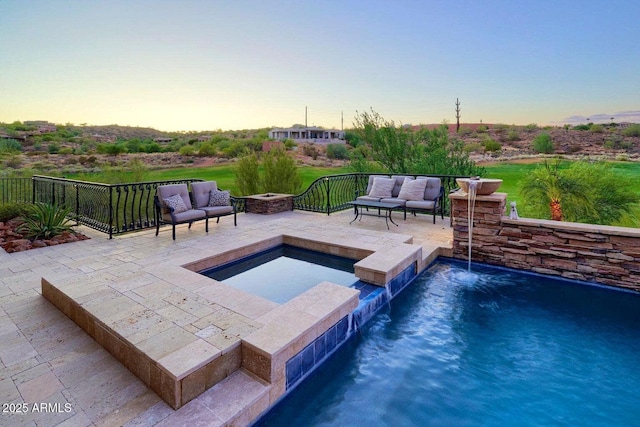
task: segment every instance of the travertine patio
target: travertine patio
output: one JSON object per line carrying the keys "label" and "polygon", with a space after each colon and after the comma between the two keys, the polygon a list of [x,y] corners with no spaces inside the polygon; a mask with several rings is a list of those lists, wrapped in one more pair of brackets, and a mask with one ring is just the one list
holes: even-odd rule
{"label": "travertine patio", "polygon": [[[90,289],[92,285],[106,283],[124,294],[135,291],[134,295],[154,295],[159,305],[156,309],[182,329],[196,333],[207,330],[203,335],[214,348],[235,348],[234,344],[264,324],[276,306],[255,304],[251,313],[231,295],[222,305],[227,317],[210,318],[211,325],[203,324],[212,313],[198,313],[171,294],[162,295],[162,284],[175,266],[193,263],[194,253],[213,253],[227,247],[253,244],[281,235],[295,236],[303,239],[340,241],[367,248],[402,247],[407,240],[421,247],[422,263],[430,262],[437,254],[450,255],[452,235],[448,217],[433,224],[429,216],[409,217],[387,232],[384,220],[369,217],[349,225],[352,215],[350,211],[328,215],[294,211],[270,216],[243,214],[238,217],[238,228],[228,220],[212,226],[208,235],[204,234],[204,225],[196,223],[189,231],[185,225],[178,228],[176,242],[171,241],[170,229],[163,230],[157,238],[151,230],[109,240],[102,234],[83,228],[92,240],[13,254],[0,253],[0,403],[28,403],[28,414],[0,414],[0,425],[177,425],[200,422],[206,425],[245,424],[259,413],[240,412],[255,403],[269,401],[270,385],[242,368],[175,411],[155,393],[73,322],[41,295],[41,277],[53,283],[79,277],[78,289]],[[32,404],[41,402],[61,403],[48,406],[49,412],[32,412]],[[187,288],[198,285],[194,282],[181,282]],[[180,358],[166,363],[182,363]]]}

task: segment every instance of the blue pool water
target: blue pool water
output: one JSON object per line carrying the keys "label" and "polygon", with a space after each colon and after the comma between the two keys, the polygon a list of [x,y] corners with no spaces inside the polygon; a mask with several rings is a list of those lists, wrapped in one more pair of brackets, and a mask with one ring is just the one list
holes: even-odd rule
{"label": "blue pool water", "polygon": [[545,426],[554,425],[585,426],[621,426],[640,425],[640,295],[478,266],[469,274],[464,264],[438,263],[421,275],[352,339],[257,424],[271,426],[466,426],[489,425]]}
{"label": "blue pool water", "polygon": [[203,271],[200,273],[229,285],[278,303],[283,303],[302,293],[323,281],[327,281],[344,286],[350,286],[359,280],[354,273],[354,264],[357,260],[350,259],[287,245],[282,245],[248,257],[217,267]]}

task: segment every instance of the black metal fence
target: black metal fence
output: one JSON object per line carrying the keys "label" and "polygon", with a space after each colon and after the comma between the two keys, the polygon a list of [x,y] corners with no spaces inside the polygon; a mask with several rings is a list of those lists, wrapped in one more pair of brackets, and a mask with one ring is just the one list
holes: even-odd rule
{"label": "black metal fence", "polygon": [[154,199],[158,186],[183,183],[189,184],[200,179],[196,179],[144,182],[120,184],[106,184],[42,176],[33,176],[33,201],[56,204],[70,209],[79,223],[109,234],[110,238],[114,235],[156,226]]}
{"label": "black metal fence", "polygon": [[[154,199],[158,186],[172,184],[184,183],[189,184],[201,179],[193,179],[115,184],[106,184],[37,175],[30,178],[0,178],[0,204],[13,203],[29,203],[42,202],[56,204],[70,209],[78,223],[108,234],[110,238],[115,235],[156,226]],[[330,214],[330,213],[351,208],[348,202],[355,200],[356,191],[364,195],[370,174],[351,173],[325,176],[317,179],[301,194],[294,196],[294,209]],[[413,176],[434,176],[440,178],[447,194],[456,187],[456,176],[448,175],[408,175]],[[245,212],[246,201],[244,197],[233,197],[238,212]],[[449,199],[445,197],[445,213],[449,213]]]}
{"label": "black metal fence", "polygon": [[17,203],[31,203],[33,199],[32,184],[32,178],[0,178],[0,204]]}

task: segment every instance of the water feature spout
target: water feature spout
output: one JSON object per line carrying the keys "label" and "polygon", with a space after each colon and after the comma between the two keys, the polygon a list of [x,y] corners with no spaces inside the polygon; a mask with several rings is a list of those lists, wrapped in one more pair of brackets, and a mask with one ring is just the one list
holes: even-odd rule
{"label": "water feature spout", "polygon": [[468,271],[472,270],[471,269],[472,247],[472,237],[474,221],[473,222],[476,196],[478,184],[482,185],[480,180],[471,178],[468,182],[468,193],[467,191],[468,199]]}

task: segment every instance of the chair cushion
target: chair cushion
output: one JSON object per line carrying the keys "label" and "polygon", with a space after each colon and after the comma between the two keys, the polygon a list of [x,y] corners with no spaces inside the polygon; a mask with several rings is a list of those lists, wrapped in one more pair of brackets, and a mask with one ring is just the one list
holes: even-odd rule
{"label": "chair cushion", "polygon": [[391,178],[375,177],[371,191],[368,195],[371,197],[387,198],[392,196],[392,191],[395,184],[396,180]]}
{"label": "chair cushion", "polygon": [[424,200],[433,200],[437,198],[440,194],[441,186],[441,182],[440,178],[434,177],[427,177],[423,180],[426,180],[426,184],[424,194]]}
{"label": "chair cushion", "polygon": [[383,198],[379,201],[381,202],[388,203],[395,203],[400,205],[403,206],[406,204],[406,200],[395,197],[391,197],[393,198]]}
{"label": "chair cushion", "polygon": [[384,178],[388,178],[388,176],[380,175],[370,175],[368,179],[368,183],[366,191],[366,194],[370,194],[375,178],[380,177]]}
{"label": "chair cushion", "polygon": [[233,212],[233,207],[231,206],[216,206],[212,207],[204,207],[200,209],[206,212],[207,216],[212,217],[228,214]]}
{"label": "chair cushion", "polygon": [[158,186],[157,191],[158,197],[161,203],[162,207],[166,209],[167,206],[164,200],[174,195],[179,195],[182,199],[187,209],[192,209],[192,206],[187,185],[188,184],[172,184],[170,185]]}
{"label": "chair cushion", "polygon": [[435,206],[435,202],[433,201],[407,201],[406,204],[406,208],[409,209],[416,209],[433,210]]}
{"label": "chair cushion", "polygon": [[355,199],[358,201],[367,201],[374,202],[378,202],[382,199],[380,197],[364,196],[360,196]]}
{"label": "chair cushion", "polygon": [[391,178],[395,180],[395,182],[392,191],[391,197],[399,197],[399,193],[403,184],[406,179],[413,179],[412,177],[402,176],[393,175]]}
{"label": "chair cushion", "polygon": [[210,192],[218,190],[216,181],[208,181],[204,182],[193,182],[191,185],[192,193],[194,200],[194,207],[197,208],[208,206],[210,198]]}
{"label": "chair cushion", "polygon": [[174,214],[178,214],[187,211],[188,209],[184,202],[182,198],[178,193],[174,195],[163,199],[164,203],[169,207],[173,209]]}
{"label": "chair cushion", "polygon": [[407,177],[402,185],[398,197],[399,199],[403,199],[409,201],[419,201],[424,200],[424,194],[427,180],[423,179],[415,180]]}
{"label": "chair cushion", "polygon": [[226,191],[212,190],[210,193],[208,204],[207,206],[211,207],[218,206],[230,206],[230,192]]}
{"label": "chair cushion", "polygon": [[[201,219],[206,217],[206,213],[202,210],[191,209],[184,212],[178,213],[180,214],[175,214],[176,220],[178,222],[184,222],[194,220]],[[169,221],[171,220],[169,217]]]}

